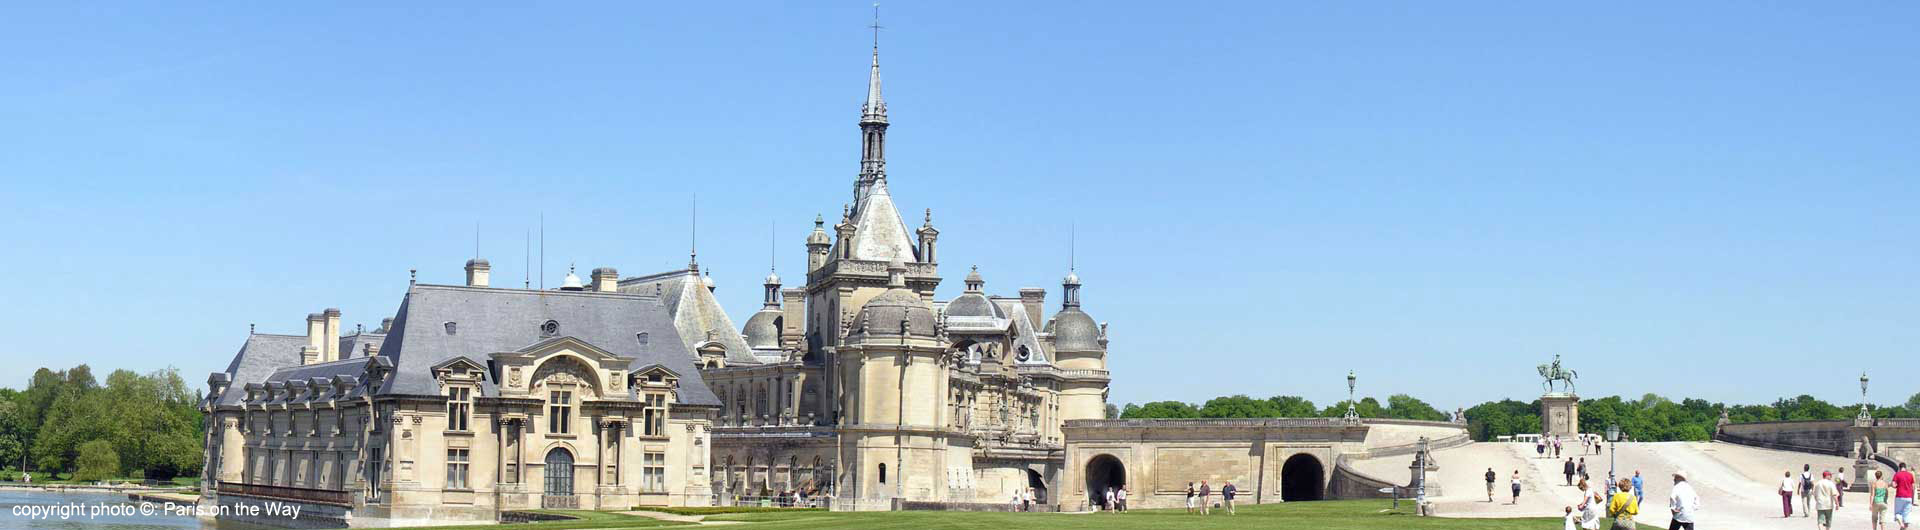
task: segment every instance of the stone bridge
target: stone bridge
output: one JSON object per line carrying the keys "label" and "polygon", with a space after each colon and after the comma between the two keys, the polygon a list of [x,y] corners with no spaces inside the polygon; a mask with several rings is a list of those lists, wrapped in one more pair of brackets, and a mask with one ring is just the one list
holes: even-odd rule
{"label": "stone bridge", "polygon": [[1873,460],[1890,469],[1900,462],[1920,466],[1920,418],[1863,419],[1850,420],[1814,420],[1724,423],[1719,426],[1714,437],[1716,441],[1774,449]]}

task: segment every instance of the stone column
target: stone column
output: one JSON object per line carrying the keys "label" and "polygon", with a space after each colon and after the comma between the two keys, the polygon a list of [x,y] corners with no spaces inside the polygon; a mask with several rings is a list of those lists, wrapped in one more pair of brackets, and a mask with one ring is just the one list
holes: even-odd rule
{"label": "stone column", "polygon": [[792,376],[792,397],[790,407],[790,413],[796,420],[801,417],[801,405],[804,401],[803,397],[805,374],[801,373]]}

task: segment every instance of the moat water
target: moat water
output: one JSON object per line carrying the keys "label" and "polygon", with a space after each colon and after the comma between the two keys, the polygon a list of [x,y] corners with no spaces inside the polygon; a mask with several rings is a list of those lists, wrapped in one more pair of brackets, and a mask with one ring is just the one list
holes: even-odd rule
{"label": "moat water", "polygon": [[77,493],[0,489],[0,529],[122,530],[239,529],[252,530],[256,526],[202,520],[189,514],[169,513],[156,503],[143,510],[140,503],[131,502],[124,493]]}

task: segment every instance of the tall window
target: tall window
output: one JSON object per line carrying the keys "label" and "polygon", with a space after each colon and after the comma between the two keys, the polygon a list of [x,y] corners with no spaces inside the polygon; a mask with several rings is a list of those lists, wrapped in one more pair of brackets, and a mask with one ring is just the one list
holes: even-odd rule
{"label": "tall window", "polygon": [[646,407],[644,411],[644,436],[665,436],[665,430],[664,422],[667,414],[666,405],[666,395],[657,393],[651,393],[646,396]]}
{"label": "tall window", "polygon": [[886,464],[882,463],[878,465],[879,477],[879,483],[884,484],[887,482],[887,468]]}
{"label": "tall window", "polygon": [[447,475],[445,489],[468,490],[469,449],[448,449],[446,469]]}
{"label": "tall window", "polygon": [[469,431],[469,419],[471,408],[471,389],[467,387],[449,387],[448,392],[448,400],[447,404],[448,416],[447,430],[456,431]]}
{"label": "tall window", "polygon": [[660,452],[648,452],[643,455],[642,469],[643,475],[642,491],[650,493],[666,493],[665,460],[665,454]]}
{"label": "tall window", "polygon": [[551,391],[549,405],[549,432],[556,434],[566,434],[570,432],[571,406],[571,391]]}

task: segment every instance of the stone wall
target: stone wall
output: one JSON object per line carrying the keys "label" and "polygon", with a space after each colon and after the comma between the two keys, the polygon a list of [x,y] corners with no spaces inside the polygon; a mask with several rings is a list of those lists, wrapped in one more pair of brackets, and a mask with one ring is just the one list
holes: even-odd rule
{"label": "stone wall", "polygon": [[1853,439],[1848,430],[1854,426],[1852,420],[1819,420],[1815,421],[1777,421],[1728,424],[1721,426],[1715,438],[1726,442],[1774,449],[1843,456],[1851,454]]}

